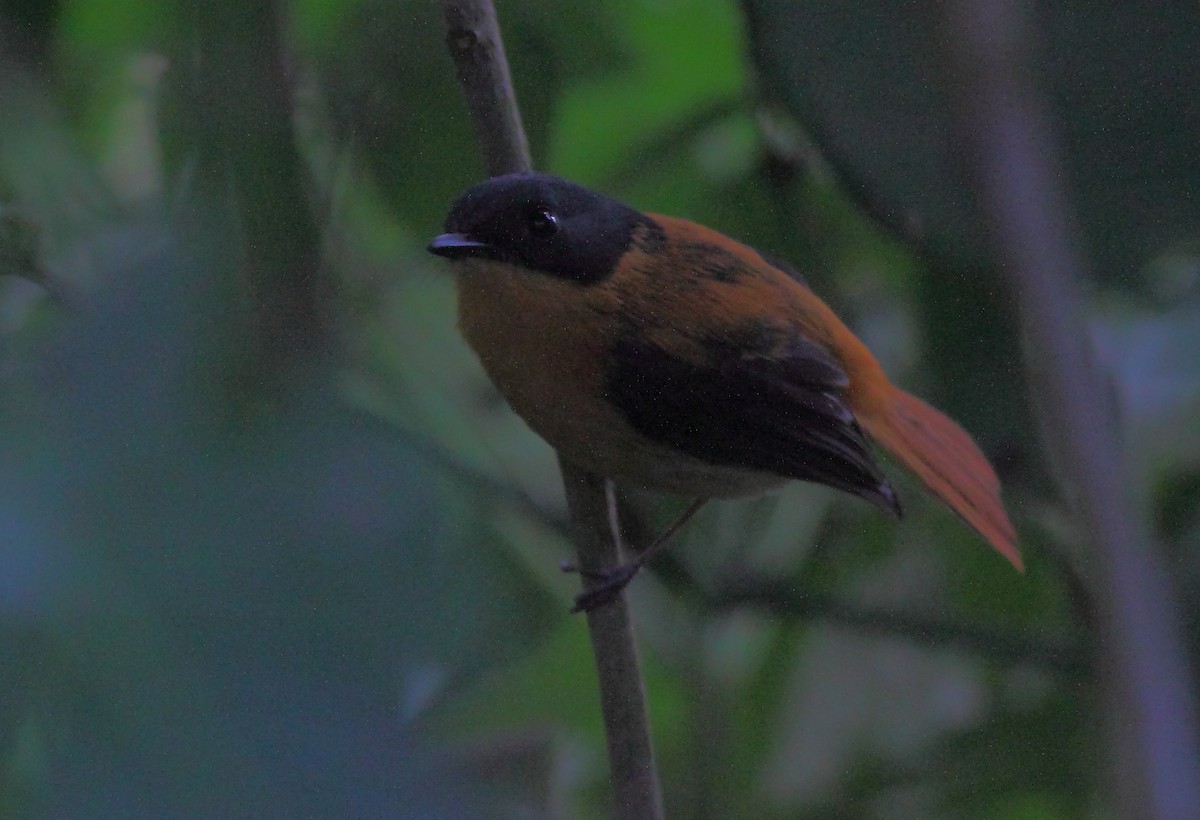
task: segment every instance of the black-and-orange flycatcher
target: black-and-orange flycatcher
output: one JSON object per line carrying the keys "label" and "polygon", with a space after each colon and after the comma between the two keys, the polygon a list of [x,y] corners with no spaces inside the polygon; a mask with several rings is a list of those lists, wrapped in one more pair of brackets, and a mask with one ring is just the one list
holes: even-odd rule
{"label": "black-and-orange flycatcher", "polygon": [[899,517],[900,501],[871,452],[870,441],[879,444],[1019,570],[1022,566],[1014,531],[1000,497],[1000,484],[990,464],[970,436],[948,417],[891,384],[874,356],[791,267],[710,229],[683,219],[642,213],[606,196],[554,176],[529,173],[492,178],[466,191],[455,203],[429,251],[453,261],[457,279],[460,329],[508,404],[569,463],[608,478],[695,499],[684,515],[649,549],[617,569],[595,594],[581,596],[576,608],[592,608],[612,598],[706,499],[757,494],[791,479],[820,483],[854,494]]}

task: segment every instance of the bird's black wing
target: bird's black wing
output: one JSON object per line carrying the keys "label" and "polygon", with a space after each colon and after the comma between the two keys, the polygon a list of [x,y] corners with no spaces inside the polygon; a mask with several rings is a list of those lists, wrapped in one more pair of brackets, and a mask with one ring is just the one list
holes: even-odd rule
{"label": "bird's black wing", "polygon": [[704,362],[688,361],[631,334],[617,343],[611,352],[607,377],[609,396],[640,434],[709,463],[771,472],[786,477],[816,482],[856,494],[899,516],[900,510],[896,495],[877,464],[845,398],[849,378],[840,364],[819,344],[803,339],[788,340],[781,355],[777,349],[756,354],[736,345],[712,347]]}

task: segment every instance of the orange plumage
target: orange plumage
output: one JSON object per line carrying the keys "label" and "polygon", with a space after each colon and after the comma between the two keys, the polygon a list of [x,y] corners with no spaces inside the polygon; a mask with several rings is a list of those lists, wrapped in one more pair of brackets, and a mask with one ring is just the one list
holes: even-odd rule
{"label": "orange plumage", "polygon": [[[891,384],[873,355],[814,292],[774,267],[756,251],[709,228],[682,219],[654,214],[650,216],[665,227],[670,238],[710,245],[733,254],[756,268],[770,268],[776,274],[755,280],[753,285],[741,285],[721,300],[721,308],[756,315],[779,316],[781,301],[789,308],[785,315],[803,332],[823,342],[837,358],[849,375],[848,398],[855,417],[873,439],[923,482],[925,486],[1019,570],[1024,569],[1014,530],[1000,497],[1001,485],[992,467],[970,436],[955,422],[926,403]],[[704,325],[708,316],[684,315],[681,320]],[[654,269],[679,264],[678,260],[653,265]],[[785,291],[788,298],[781,300],[779,290]]]}
{"label": "orange plumage", "polygon": [[752,494],[790,479],[817,481],[850,492],[898,515],[896,495],[869,451],[868,439],[880,444],[1018,569],[1022,563],[994,470],[967,433],[947,417],[891,384],[873,355],[792,270],[715,231],[681,219],[642,213],[554,176],[531,174],[494,178],[468,191],[455,205],[430,250],[456,261],[461,329],[508,403],[567,460],[593,472],[665,491],[703,498]]}
{"label": "orange plumage", "polygon": [[872,387],[884,396],[865,407],[856,409],[856,416],[872,438],[919,478],[931,492],[958,515],[1019,570],[1023,570],[1023,563],[1016,544],[1016,534],[1000,497],[1000,483],[988,461],[968,434],[952,420],[919,399],[885,382]]}

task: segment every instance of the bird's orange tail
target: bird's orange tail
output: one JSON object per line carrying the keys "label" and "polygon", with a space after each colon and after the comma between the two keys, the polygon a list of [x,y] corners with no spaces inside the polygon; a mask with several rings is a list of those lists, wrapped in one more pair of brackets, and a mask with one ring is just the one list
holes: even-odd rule
{"label": "bird's orange tail", "polygon": [[874,439],[921,479],[928,489],[956,513],[1019,570],[1023,571],[1023,563],[1016,544],[1016,534],[1000,498],[1000,483],[989,462],[969,435],[949,418],[917,398],[889,384],[883,395],[874,396],[868,407],[855,408],[859,421]]}

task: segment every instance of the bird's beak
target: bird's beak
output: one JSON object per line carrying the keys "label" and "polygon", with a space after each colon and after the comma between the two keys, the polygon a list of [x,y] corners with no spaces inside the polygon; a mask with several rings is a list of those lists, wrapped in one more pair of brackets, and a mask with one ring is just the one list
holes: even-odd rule
{"label": "bird's beak", "polygon": [[447,258],[452,259],[467,257],[487,257],[495,255],[495,248],[488,243],[463,233],[446,233],[435,237],[426,248],[430,253]]}

